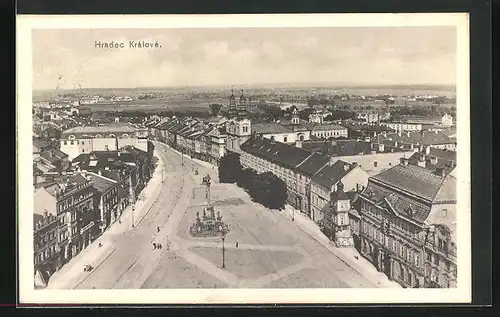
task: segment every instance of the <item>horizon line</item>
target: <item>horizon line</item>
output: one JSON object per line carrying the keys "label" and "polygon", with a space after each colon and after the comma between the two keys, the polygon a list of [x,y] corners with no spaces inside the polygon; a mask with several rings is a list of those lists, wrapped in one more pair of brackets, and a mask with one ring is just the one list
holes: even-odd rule
{"label": "horizon line", "polygon": [[[456,84],[452,83],[444,84],[427,83],[393,84],[378,84],[362,83],[358,84],[348,83],[336,83],[320,82],[316,83],[296,82],[283,82],[279,83],[270,83],[248,84],[218,84],[174,85],[152,86],[122,87],[95,87],[73,88],[62,88],[58,91],[73,91],[99,89],[118,89],[122,90],[133,89],[138,89],[185,88],[213,88],[228,87],[229,90],[233,86],[253,88],[267,88],[263,86],[278,86],[276,88],[300,88],[298,87],[289,87],[293,85],[302,86],[309,86],[309,88],[326,88],[323,86],[338,86],[336,87],[327,87],[330,88],[344,89],[349,88],[375,88],[398,87],[406,87],[410,88],[415,87],[427,87],[456,88]],[[52,92],[58,90],[55,88],[50,89],[44,88],[46,89],[33,89],[32,92]]]}

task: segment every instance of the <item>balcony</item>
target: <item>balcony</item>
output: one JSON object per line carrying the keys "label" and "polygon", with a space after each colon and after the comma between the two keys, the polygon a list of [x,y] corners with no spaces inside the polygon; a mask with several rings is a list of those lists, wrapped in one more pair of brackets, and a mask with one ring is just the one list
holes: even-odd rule
{"label": "balcony", "polygon": [[92,221],[89,223],[84,227],[80,229],[80,234],[82,234],[94,226],[94,222]]}

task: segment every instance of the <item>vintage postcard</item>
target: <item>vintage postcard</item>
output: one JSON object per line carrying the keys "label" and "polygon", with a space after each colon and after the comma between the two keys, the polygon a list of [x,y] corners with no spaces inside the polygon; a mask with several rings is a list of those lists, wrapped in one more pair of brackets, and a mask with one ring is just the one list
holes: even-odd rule
{"label": "vintage postcard", "polygon": [[469,96],[469,29],[468,14],[358,14],[284,15],[19,16],[17,29],[18,149],[19,290],[21,303],[153,304],[231,303],[236,304],[297,303],[466,303],[471,301],[471,270]]}

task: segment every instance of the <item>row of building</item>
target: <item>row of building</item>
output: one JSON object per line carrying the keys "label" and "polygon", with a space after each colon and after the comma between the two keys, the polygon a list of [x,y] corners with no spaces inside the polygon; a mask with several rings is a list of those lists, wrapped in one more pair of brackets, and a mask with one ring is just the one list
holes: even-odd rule
{"label": "row of building", "polygon": [[126,207],[137,200],[141,191],[151,177],[154,166],[152,154],[130,146],[126,146],[116,151],[97,151],[81,154],[70,162],[70,167],[64,175],[58,175],[44,181],[36,182],[34,189],[34,263],[35,272],[39,278],[34,280],[43,285],[52,274],[96,239],[113,223],[119,218]]}
{"label": "row of building", "polygon": [[456,209],[456,152],[429,147],[409,153],[386,151],[382,144],[370,143],[374,151],[364,155],[351,155],[356,160],[376,154],[379,161],[384,155],[391,163],[370,176],[356,161],[348,162],[324,151],[310,151],[260,137],[253,137],[241,145],[240,160],[244,167],[253,169],[260,173],[271,172],[281,179],[287,186],[289,204],[311,217],[338,246],[354,246],[379,270],[405,287],[456,287]]}

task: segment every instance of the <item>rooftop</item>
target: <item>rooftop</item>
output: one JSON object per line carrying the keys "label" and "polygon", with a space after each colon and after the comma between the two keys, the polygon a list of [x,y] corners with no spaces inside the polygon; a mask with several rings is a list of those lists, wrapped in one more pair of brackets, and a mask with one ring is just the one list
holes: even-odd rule
{"label": "rooftop", "polygon": [[290,133],[293,131],[292,130],[278,123],[272,122],[268,122],[270,123],[262,123],[254,124],[252,127],[252,131],[259,133],[265,134],[272,133]]}
{"label": "rooftop", "polygon": [[118,125],[114,124],[108,124],[110,125],[90,126],[81,126],[72,128],[67,130],[62,133],[65,135],[73,134],[96,133],[133,133],[137,129],[127,124],[122,124]]}
{"label": "rooftop", "polygon": [[251,138],[241,145],[241,149],[246,152],[288,168],[295,168],[313,153],[312,152],[293,146],[263,138],[255,137]]}
{"label": "rooftop", "polygon": [[380,140],[389,140],[401,142],[417,144],[424,145],[447,144],[452,144],[456,142],[444,133],[437,131],[433,132],[425,131],[419,131],[421,132],[393,133],[389,133],[385,135],[380,134],[372,138],[373,141]]}
{"label": "rooftop", "polygon": [[300,164],[297,168],[298,171],[301,172],[306,175],[311,176],[315,175],[319,171],[330,161],[329,157],[322,154],[317,153],[313,153],[312,155],[308,157],[305,161]]}
{"label": "rooftop", "polygon": [[92,183],[92,185],[96,190],[102,194],[104,193],[116,184],[116,182],[112,180],[94,173],[90,173],[86,174],[89,175],[91,179]]}
{"label": "rooftop", "polygon": [[440,188],[444,178],[434,174],[427,169],[418,166],[412,165],[403,166],[401,163],[372,177],[376,181],[389,185],[398,190],[402,190],[422,198],[428,201],[432,201]]}
{"label": "rooftop", "polygon": [[313,131],[324,131],[339,130],[343,130],[348,129],[345,127],[340,125],[334,124],[309,124],[308,127]]}
{"label": "rooftop", "polygon": [[317,174],[312,177],[312,180],[324,187],[330,188],[336,184],[355,167],[352,164],[339,160],[334,163],[335,164],[325,166],[324,168],[320,170]]}

